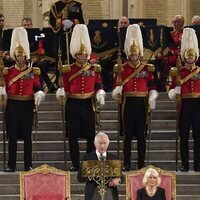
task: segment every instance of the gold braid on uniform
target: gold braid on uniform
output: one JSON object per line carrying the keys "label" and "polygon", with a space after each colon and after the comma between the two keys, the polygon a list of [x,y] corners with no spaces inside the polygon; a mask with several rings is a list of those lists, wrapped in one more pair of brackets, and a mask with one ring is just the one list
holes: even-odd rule
{"label": "gold braid on uniform", "polygon": [[55,19],[61,19],[62,14],[62,10],[59,14],[57,11],[57,7],[56,9],[55,3],[53,3],[50,10],[51,10],[52,13]]}
{"label": "gold braid on uniform", "polygon": [[3,75],[7,75],[8,73],[8,69],[9,71],[8,67],[5,67],[3,70]]}
{"label": "gold braid on uniform", "polygon": [[66,19],[68,18],[68,14],[69,14],[68,8],[67,6],[64,8],[58,13],[57,9],[55,5],[55,3],[53,3],[50,9],[50,10],[56,21],[56,23],[55,27],[52,27],[52,31],[53,30],[55,34],[56,32],[57,34],[58,30],[59,32],[62,26],[59,24],[57,22],[58,19]]}
{"label": "gold braid on uniform", "polygon": [[67,73],[71,71],[71,65],[63,65],[62,69],[61,67],[61,72],[63,73]]}

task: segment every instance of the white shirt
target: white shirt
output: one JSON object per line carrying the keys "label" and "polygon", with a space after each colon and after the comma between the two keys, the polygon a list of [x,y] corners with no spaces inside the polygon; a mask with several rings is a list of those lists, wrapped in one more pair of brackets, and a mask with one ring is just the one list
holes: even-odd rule
{"label": "white shirt", "polygon": [[99,153],[96,149],[96,154],[98,158],[98,160],[100,160],[100,156],[104,156],[106,160],[107,152],[102,153],[104,154]]}

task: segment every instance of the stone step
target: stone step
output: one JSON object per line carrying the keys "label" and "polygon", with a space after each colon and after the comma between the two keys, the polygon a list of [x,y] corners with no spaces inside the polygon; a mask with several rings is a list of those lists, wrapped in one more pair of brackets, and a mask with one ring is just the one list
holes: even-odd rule
{"label": "stone step", "polygon": [[[38,111],[38,115],[37,116],[39,121],[49,121],[62,120],[62,112],[58,110],[51,110],[49,111]],[[152,112],[152,120],[175,120],[176,118],[176,111],[174,110],[156,110]],[[108,120],[112,119],[113,120],[117,120],[118,118],[118,111],[116,110],[102,110],[101,113],[101,120]],[[2,113],[0,113],[0,119],[2,119]]]}
{"label": "stone step", "polygon": [[[199,195],[199,190],[200,184],[192,184],[188,185],[182,184],[184,185],[180,184],[182,185],[177,185],[176,190],[177,195],[180,194],[185,195],[183,194],[192,195]],[[0,193],[1,195],[5,195],[9,193],[10,195],[19,194],[19,184],[0,184]],[[77,183],[79,184],[71,184],[71,191],[73,191],[72,195],[73,194],[84,194],[84,184]],[[125,194],[125,184],[122,184],[118,189],[120,194],[126,195]]]}
{"label": "stone step", "polygon": [[[181,165],[180,157],[178,161],[178,165],[176,168],[175,157],[173,158],[175,159],[170,160],[154,160],[150,159],[148,164],[147,160],[144,162],[146,162],[146,166],[150,164],[158,167],[165,170],[175,171],[176,169],[179,171],[180,171]],[[61,160],[50,160],[52,161],[46,160],[36,161],[36,164],[33,159],[33,166],[35,167],[39,166],[43,164],[47,164],[55,167],[61,169],[65,170],[64,160],[63,159]],[[24,162],[18,160],[17,163],[16,167],[16,171],[23,171],[24,169]],[[135,158],[131,160],[131,166],[133,170],[136,170],[137,168],[137,162],[136,158]],[[66,168],[68,171],[71,165],[71,161],[67,159]],[[190,172],[194,172],[193,167],[193,162],[194,161],[190,160]],[[3,162],[1,159],[0,164],[0,171],[3,171]],[[7,168],[7,165],[6,166]]]}
{"label": "stone step", "polygon": [[[152,120],[151,122],[151,126],[152,130],[175,130],[176,126],[176,120]],[[55,120],[49,121],[51,120],[41,121],[39,119],[38,124],[38,131],[40,130],[51,131],[62,130],[62,121],[60,120]],[[101,130],[117,130],[118,121],[113,119],[110,119],[106,120],[101,120]],[[0,128],[2,131],[2,120],[0,123]],[[58,117],[61,115],[58,115],[54,117]]]}
{"label": "stone step", "polygon": [[[165,170],[169,170],[173,171],[176,169],[175,158],[175,144],[176,135],[175,131],[176,125],[176,104],[174,101],[170,101],[166,93],[160,93],[160,94],[157,100],[156,107],[152,114],[150,153],[150,159],[148,164],[152,164]],[[37,147],[38,153],[35,167],[45,163],[64,170],[63,151],[63,144],[62,139],[63,139],[61,115],[60,107],[55,97],[55,94],[48,94],[45,101],[39,106],[38,117],[39,121],[37,135],[38,142]],[[192,147],[193,141],[190,137],[189,147],[190,145],[190,171],[187,173],[177,172],[177,200],[200,200],[200,173],[193,172],[193,154]],[[106,105],[102,107],[101,120],[101,126],[100,130],[108,133],[110,140],[111,140],[109,148],[110,152],[117,154],[116,150],[117,144],[117,114],[118,105],[112,98],[109,92],[106,97]],[[0,200],[19,200],[19,173],[8,173],[0,172]],[[84,200],[84,184],[78,183],[76,177],[76,173],[71,173],[71,200]],[[23,159],[23,142],[19,142],[18,149],[17,170],[23,170],[24,166]],[[136,169],[137,163],[136,141],[133,139],[132,146],[132,159],[131,163],[133,168]],[[3,171],[2,135],[2,131],[0,131],[0,170]],[[80,140],[79,144],[81,152],[81,156],[85,154],[86,142],[85,140]],[[125,181],[119,189],[120,196],[120,200],[125,199]],[[120,136],[120,158],[123,159],[123,138]],[[69,169],[71,162],[69,159],[69,155],[68,144],[67,145],[67,169]],[[181,165],[179,155],[178,164],[178,171]],[[2,130],[2,122],[0,125],[0,130]],[[2,118],[2,114],[0,112],[0,118]],[[33,137],[35,132],[33,131]],[[147,139],[147,145],[148,143],[148,137]]]}
{"label": "stone step", "polygon": [[[157,99],[156,102],[156,109],[159,110],[167,110],[165,109],[175,110],[176,108],[176,103],[174,101],[168,100],[163,100]],[[39,111],[50,110],[61,110],[61,106],[59,105],[58,101],[48,101],[44,100],[46,101],[42,102],[39,108]],[[113,100],[106,100],[106,102],[104,106],[102,106],[102,110],[117,110],[118,108],[118,104]]]}
{"label": "stone step", "polygon": [[[63,150],[64,143],[60,140],[61,141],[37,141],[37,150],[40,151],[59,151]],[[174,140],[151,140],[150,143],[150,151],[155,150],[160,150],[160,149],[168,151],[176,148],[176,141]],[[117,145],[118,145],[116,140],[110,140],[109,146],[109,150],[113,150],[113,151],[117,149]],[[80,139],[79,142],[79,146],[80,150],[82,150],[86,149],[87,142],[86,140]],[[23,150],[24,144],[23,146],[23,141],[18,141],[18,150],[21,151]],[[119,143],[119,149],[122,150],[123,148],[123,140],[120,140]],[[189,146],[191,150],[193,149],[192,144],[193,146],[193,140],[190,140],[189,142]],[[0,152],[3,151],[3,143],[4,142],[0,141]],[[138,141],[134,140],[132,142],[132,147],[136,147],[137,142]],[[66,141],[66,149],[68,150],[69,148],[68,141]],[[147,142],[146,144],[148,148],[148,146],[149,141],[147,138]],[[33,143],[34,146],[36,144],[34,140]]]}
{"label": "stone step", "polygon": [[[40,161],[58,161],[63,160],[63,150],[59,151],[50,150],[44,151],[37,150],[37,160]],[[159,160],[164,161],[173,160],[175,157],[175,149],[173,150],[151,150],[150,153],[150,159],[153,160]],[[132,159],[136,159],[137,157],[137,153],[136,146],[134,147],[132,147],[132,149],[131,153]],[[19,161],[23,160],[23,151],[17,151],[17,157]],[[116,155],[117,153],[117,149],[113,150],[110,150],[108,151]],[[69,150],[67,150],[66,153],[67,156],[67,160],[70,160]],[[85,153],[85,150],[80,150],[80,154],[81,158]],[[120,150],[119,153],[120,158],[123,158],[123,150]],[[193,159],[193,151],[190,151],[190,159]],[[1,150],[0,155],[0,160],[3,160],[3,154]],[[33,153],[35,152],[33,149]]]}
{"label": "stone step", "polygon": [[[38,141],[62,141],[63,139],[63,131],[59,130],[38,130],[37,133],[37,137]],[[176,139],[176,135],[175,130],[170,130],[166,129],[160,130],[151,130],[151,140],[174,140]],[[111,141],[112,140],[117,140],[117,130],[109,130],[103,129],[101,128],[100,130],[108,134]],[[1,130],[0,132],[0,141],[4,140],[3,139],[3,134]],[[33,136],[35,139],[35,131],[33,128]],[[191,133],[190,135],[190,139],[193,140],[192,135]],[[123,137],[120,136],[120,140],[124,141],[123,140]],[[148,134],[149,136],[149,132],[148,130]],[[147,138],[148,140],[148,135]],[[135,139],[134,137],[133,139]],[[192,134],[192,131],[191,132]]]}
{"label": "stone step", "polygon": [[[179,172],[171,171],[174,172],[176,175],[176,181],[177,185],[181,185],[184,182],[189,185],[190,184],[200,184],[200,172]],[[0,184],[19,184],[19,172],[12,173],[4,172],[0,172]],[[70,172],[70,177],[71,183],[77,184],[78,183],[79,183],[77,179],[77,172]],[[126,172],[123,172],[124,179],[123,183],[125,184],[125,178]],[[81,182],[80,184],[82,184]]]}
{"label": "stone step", "polygon": [[[178,172],[176,178],[177,176],[177,181],[176,190],[177,196],[181,195],[181,197],[185,195],[189,196],[194,194],[197,198],[199,196],[200,178],[200,173],[180,173]],[[1,173],[0,176],[0,192],[1,196],[8,194],[10,195],[17,196],[19,193],[19,173],[17,172],[15,173]],[[73,191],[72,195],[74,194],[78,194],[83,195],[84,191],[84,183],[79,183],[76,178],[77,173],[73,172],[72,174],[71,172],[71,191]],[[119,187],[119,191],[120,195],[126,196],[125,195],[125,178],[123,184]],[[183,184],[182,183],[183,180],[188,181],[189,179],[189,183]]]}
{"label": "stone step", "polygon": [[[56,101],[57,103],[56,95],[54,94],[46,94],[45,99],[46,103],[47,102],[51,101],[49,102]],[[167,92],[159,92],[159,95],[157,99],[160,100],[164,100],[162,101],[166,100],[169,101],[169,98]],[[106,100],[109,101],[111,100],[112,102],[113,100],[111,93],[112,92],[106,92]]]}

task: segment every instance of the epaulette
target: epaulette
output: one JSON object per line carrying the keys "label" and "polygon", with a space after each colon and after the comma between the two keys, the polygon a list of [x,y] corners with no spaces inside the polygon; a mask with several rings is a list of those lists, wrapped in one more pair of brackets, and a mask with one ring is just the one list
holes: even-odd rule
{"label": "epaulette", "polygon": [[148,71],[153,72],[155,71],[155,66],[152,64],[147,64],[148,70]]}
{"label": "epaulette", "polygon": [[93,67],[94,67],[94,71],[98,73],[102,72],[101,71],[101,66],[98,64],[94,64]]}
{"label": "epaulette", "polygon": [[125,64],[115,64],[113,70],[114,73],[118,73],[118,74],[122,72],[123,70],[123,65]]}
{"label": "epaulette", "polygon": [[175,67],[171,67],[170,71],[169,72],[169,76],[174,77],[172,76],[177,76],[178,74],[178,69]]}
{"label": "epaulette", "polygon": [[33,67],[33,71],[34,75],[40,75],[41,71],[40,73],[40,68],[36,67]]}
{"label": "epaulette", "polygon": [[7,75],[8,73],[8,69],[9,71],[8,67],[4,67],[3,71],[3,75]]}
{"label": "epaulette", "polygon": [[61,69],[62,74],[63,73],[67,73],[71,71],[71,65],[63,65]]}

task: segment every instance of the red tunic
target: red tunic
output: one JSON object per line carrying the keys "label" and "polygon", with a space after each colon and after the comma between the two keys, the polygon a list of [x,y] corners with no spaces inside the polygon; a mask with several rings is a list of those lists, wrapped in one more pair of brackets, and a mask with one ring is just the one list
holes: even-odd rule
{"label": "red tunic", "polygon": [[[94,67],[95,66],[90,66],[90,68],[85,71],[74,78],[70,81],[71,77],[76,73],[81,70],[81,67],[75,63],[71,66],[71,71],[68,72],[63,74],[63,79],[65,91],[68,93],[66,94],[83,94],[92,93],[98,91],[99,89],[103,89],[101,77],[99,72],[95,72]],[[86,65],[88,66],[87,63]]]}
{"label": "red tunic", "polygon": [[[199,72],[190,79],[181,85],[181,96],[187,98],[200,98],[200,72]],[[182,80],[186,77],[191,73],[195,71],[197,68],[191,70],[186,68],[182,68],[180,71],[180,79]],[[172,82],[172,84],[171,89],[175,88],[176,84],[176,77],[173,77]]]}
{"label": "red tunic", "polygon": [[40,84],[39,77],[38,75],[34,74],[33,69],[28,73],[23,76],[19,79],[14,82],[9,86],[10,81],[12,80],[21,73],[22,73],[28,69],[28,67],[23,68],[22,72],[17,66],[12,66],[14,67],[8,68],[8,73],[5,77],[6,88],[7,94],[16,95],[25,95],[32,96],[35,92],[39,90],[41,86]]}
{"label": "red tunic", "polygon": [[[152,74],[152,72],[148,70],[148,65],[145,65],[141,71],[134,77],[126,83],[124,84],[123,89],[123,94],[128,93],[126,92],[141,93],[145,93],[147,94],[149,90],[156,89],[155,85],[151,84],[148,83],[150,82],[154,82],[153,72]],[[123,66],[123,70],[121,74],[122,80],[123,81],[138,68],[134,68],[128,60]],[[116,87],[117,83],[117,75],[116,73],[115,78],[114,87]]]}
{"label": "red tunic", "polygon": [[173,39],[174,45],[169,48],[172,54],[176,56],[177,58],[177,55],[179,52],[181,45],[181,40],[183,32],[183,31],[180,32],[172,31],[170,33]]}

